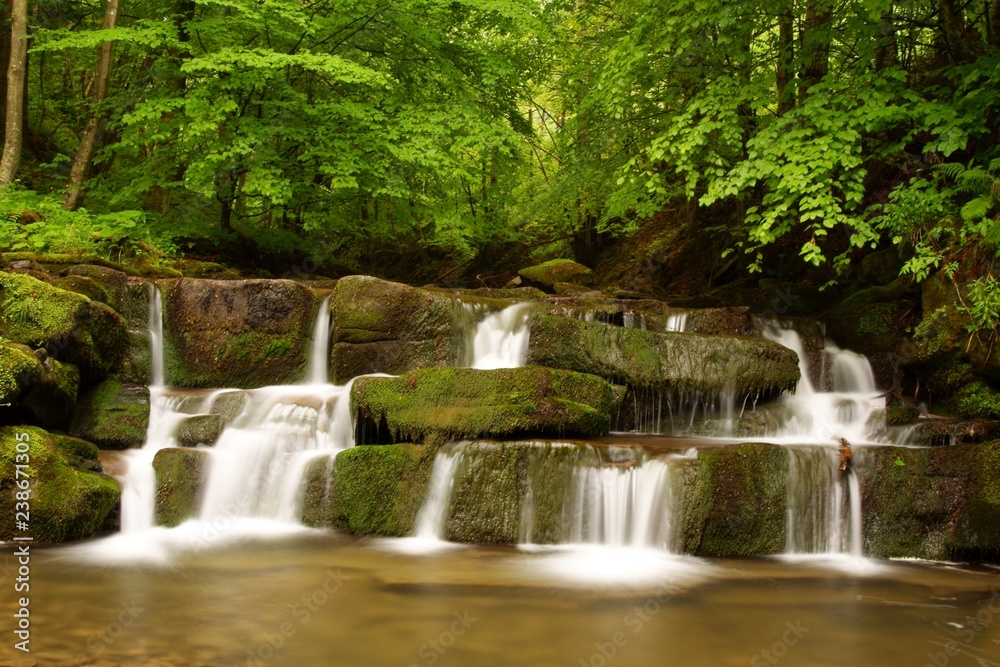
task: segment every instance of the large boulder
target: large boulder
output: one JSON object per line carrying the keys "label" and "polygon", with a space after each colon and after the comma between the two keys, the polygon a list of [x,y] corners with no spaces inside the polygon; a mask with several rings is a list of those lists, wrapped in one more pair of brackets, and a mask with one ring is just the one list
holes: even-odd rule
{"label": "large boulder", "polygon": [[126,329],[124,320],[108,306],[76,293],[60,289],[29,276],[0,272],[0,338],[34,348],[45,348],[48,355],[60,361],[74,364],[79,369],[82,383],[89,384],[101,380],[120,363],[126,344]]}
{"label": "large boulder", "polygon": [[463,348],[464,330],[456,324],[461,304],[450,296],[365,276],[349,276],[339,280],[334,291],[332,303],[334,327],[331,366],[331,376],[336,383],[343,383],[360,375],[375,373],[399,374],[419,368],[452,366],[458,362]]}
{"label": "large boulder", "polygon": [[150,407],[149,389],[144,386],[124,384],[113,376],[84,393],[76,406],[70,426],[70,434],[97,444],[103,449],[123,449],[139,447],[144,444],[149,423]]}
{"label": "large boulder", "polygon": [[1000,560],[1000,440],[986,443],[967,444],[926,449],[888,447],[867,449],[863,453],[861,474],[866,553],[875,557],[900,557],[939,560]]}
{"label": "large boulder", "polygon": [[229,418],[220,414],[194,415],[185,419],[178,427],[175,434],[175,439],[181,447],[211,446],[216,443],[229,422]]}
{"label": "large boulder", "polygon": [[176,279],[159,281],[158,285],[163,294],[164,352],[167,385],[182,387],[227,387],[250,388],[299,382],[305,378],[311,345],[312,329],[320,301],[311,289],[288,280],[223,280]]}
{"label": "large boulder", "polygon": [[173,527],[197,515],[207,479],[208,453],[202,450],[190,449],[165,448],[158,451],[154,457],[153,463],[156,479],[155,521],[157,525]]}
{"label": "large boulder", "polygon": [[63,428],[68,424],[78,395],[80,376],[75,366],[61,363],[42,354],[34,354],[28,347],[0,342],[0,414],[9,423],[26,423],[38,425],[44,428]]}
{"label": "large boulder", "polygon": [[714,396],[724,392],[732,392],[740,399],[745,396],[772,397],[795,387],[800,375],[795,353],[779,344],[762,339],[730,336],[705,336],[690,334],[656,332],[610,326],[595,322],[582,322],[568,318],[545,316],[532,320],[527,363],[598,375],[614,382],[636,388],[652,388],[699,393],[703,396]]}
{"label": "large boulder", "polygon": [[584,287],[592,285],[594,281],[593,272],[587,267],[572,260],[564,259],[555,259],[541,264],[521,269],[518,273],[524,285],[537,288],[549,293],[557,293],[556,283],[570,283]]}
{"label": "large boulder", "polygon": [[301,520],[308,526],[331,527],[360,534],[402,537],[413,533],[415,517],[425,497],[433,458],[433,449],[409,444],[397,444],[381,446],[357,447],[340,452],[335,459],[323,458],[313,461],[307,470]]}
{"label": "large boulder", "polygon": [[[116,506],[120,496],[120,488],[114,480],[101,473],[97,448],[92,444],[73,438],[51,434],[39,428],[27,426],[0,426],[0,506],[6,519],[0,526],[0,539],[9,540],[17,534],[29,536],[40,542],[58,542],[89,537],[102,528]],[[22,508],[18,503],[27,503],[29,508],[26,528],[18,530],[15,519]],[[18,485],[26,479],[30,487],[30,496]],[[27,477],[18,474],[18,466],[27,466],[20,468]]]}
{"label": "large boulder", "polygon": [[600,378],[590,375],[538,367],[488,370],[461,368],[424,369],[394,378],[366,377],[355,380],[351,393],[352,403],[357,414],[358,442],[364,444],[380,444],[405,441],[420,442],[429,436],[448,439],[486,437],[506,438],[532,435],[573,436],[599,436],[608,432],[614,403],[611,386]]}

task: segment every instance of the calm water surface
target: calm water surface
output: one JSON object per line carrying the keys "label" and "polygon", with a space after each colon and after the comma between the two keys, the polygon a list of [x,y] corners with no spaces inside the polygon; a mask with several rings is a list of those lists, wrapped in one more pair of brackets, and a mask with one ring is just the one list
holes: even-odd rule
{"label": "calm water surface", "polygon": [[[298,667],[391,665],[410,666],[604,665],[787,666],[833,665],[1000,666],[1000,569],[913,562],[816,561],[687,559],[646,553],[546,551],[472,547],[420,554],[407,541],[359,539],[321,533],[242,543],[178,556],[170,565],[87,565],[71,547],[36,551],[32,563],[32,635],[30,656],[14,650],[9,619],[0,651],[0,664],[27,658],[39,665],[202,666],[262,665]],[[2,617],[12,619],[13,593],[2,596]]]}

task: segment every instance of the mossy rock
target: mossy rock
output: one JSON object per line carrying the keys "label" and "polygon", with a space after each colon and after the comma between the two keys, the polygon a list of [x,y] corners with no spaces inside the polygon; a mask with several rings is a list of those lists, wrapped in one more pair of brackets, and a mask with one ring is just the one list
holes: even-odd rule
{"label": "mossy rock", "polygon": [[306,376],[313,326],[320,300],[312,290],[289,280],[257,280],[235,281],[180,279],[158,282],[163,295],[164,323],[164,353],[167,385],[179,387],[227,387],[246,388],[297,383]]}
{"label": "mossy rock", "polygon": [[308,466],[302,513],[303,524],[318,527],[332,527],[359,534],[404,537],[413,532],[415,518],[426,494],[434,451],[430,448],[408,444],[394,444],[381,446],[357,447],[340,452],[335,459],[323,458],[314,461]]}
{"label": "mossy rock", "polygon": [[61,277],[48,281],[55,287],[80,294],[94,301],[100,302],[110,306],[111,304],[111,298],[106,290],[96,281],[88,277],[82,276],[73,275],[69,276]]}
{"label": "mossy rock", "polygon": [[525,441],[503,442],[481,441],[460,444],[463,453],[453,481],[446,537],[452,541],[471,543],[513,544],[523,542],[538,544],[556,544],[564,541],[568,534],[565,518],[565,509],[574,490],[574,477],[579,465],[596,465],[597,457],[593,447],[587,444],[550,441]]}
{"label": "mossy rock", "polygon": [[863,257],[858,267],[858,279],[864,283],[874,285],[887,285],[898,279],[903,263],[900,258],[898,248],[890,248],[870,253]]}
{"label": "mossy rock", "polygon": [[754,556],[784,552],[786,540],[786,479],[788,472],[789,451],[781,446],[750,443],[700,452],[696,466],[689,466],[685,471],[683,530],[683,552],[704,556]]}
{"label": "mossy rock", "polygon": [[123,382],[131,384],[147,385],[151,384],[152,347],[151,338],[148,330],[140,329],[129,329],[127,335],[128,344],[127,351],[118,367],[114,372]]}
{"label": "mossy rock", "polygon": [[124,449],[142,446],[145,441],[150,411],[148,387],[124,384],[118,379],[113,377],[84,392],[76,406],[70,426],[70,434],[95,443],[103,449]]}
{"label": "mossy rock", "polygon": [[239,272],[217,263],[188,259],[179,259],[172,262],[172,268],[178,271],[186,278],[217,280],[241,280]]}
{"label": "mossy rock", "polygon": [[61,363],[48,357],[42,364],[42,372],[38,380],[31,385],[21,399],[19,407],[23,417],[30,423],[51,429],[65,429],[70,422],[78,397],[80,382],[80,373],[74,365]]}
{"label": "mossy rock", "polygon": [[39,380],[43,372],[42,364],[36,356],[30,352],[28,348],[0,341],[0,403],[5,408],[11,408],[16,405],[27,388]]}
{"label": "mossy rock", "polygon": [[90,384],[102,379],[119,364],[125,351],[126,331],[124,320],[108,306],[78,294],[57,288],[29,276],[0,272],[0,336],[10,341],[36,348],[44,347],[49,356],[78,367],[84,384]]}
{"label": "mossy rock", "polygon": [[86,264],[108,268],[123,272],[127,271],[124,266],[96,255],[41,252],[29,252],[20,251],[16,252],[7,252],[0,254],[0,261],[6,266],[19,261],[33,261],[48,270],[57,272],[73,265]]}
{"label": "mossy rock", "polygon": [[175,434],[175,438],[178,444],[183,447],[195,447],[200,445],[211,446],[216,443],[229,422],[228,418],[222,415],[210,414],[189,417],[180,424]]}
{"label": "mossy rock", "polygon": [[463,307],[456,297],[365,276],[349,276],[339,280],[332,301],[334,330],[331,357],[331,374],[335,382],[342,383],[360,375],[375,373],[399,374],[419,368],[453,366],[459,361],[464,345],[464,330],[460,323]]}
{"label": "mossy rock", "polygon": [[27,426],[0,426],[0,502],[7,519],[0,528],[0,539],[9,540],[17,534],[14,530],[18,487],[17,464],[26,464],[31,487],[29,530],[20,533],[32,536],[37,542],[59,542],[90,537],[101,528],[118,503],[120,495],[119,485],[112,479],[100,473],[97,448],[92,444],[69,437],[51,434],[39,428]]}
{"label": "mossy rock", "polygon": [[732,392],[739,400],[748,395],[763,398],[772,397],[795,387],[800,375],[796,353],[774,342],[746,337],[704,336],[680,333],[667,333],[617,327],[595,322],[580,322],[569,318],[542,316],[532,320],[527,363],[599,375],[613,382],[636,388],[652,388],[699,394],[704,398],[714,397],[723,392]]}
{"label": "mossy rock", "polygon": [[521,269],[518,273],[522,280],[524,285],[537,288],[549,293],[556,293],[556,283],[562,283],[573,284],[579,286],[592,286],[594,282],[594,276],[592,270],[587,267],[572,260],[564,259],[555,259],[541,264]]}
{"label": "mossy rock", "polygon": [[919,558],[938,560],[1000,560],[1000,440],[977,444],[967,444],[929,449],[897,448],[873,448],[865,450],[861,473],[866,553],[874,557]]}
{"label": "mossy rock", "polygon": [[157,525],[173,527],[198,514],[207,479],[208,461],[209,454],[202,450],[192,449],[164,448],[155,454],[153,463],[156,479],[155,521]]}
{"label": "mossy rock", "polygon": [[757,319],[751,315],[749,307],[727,307],[725,308],[711,308],[691,310],[688,314],[686,332],[705,335],[759,336],[762,331]]}
{"label": "mossy rock", "polygon": [[531,436],[596,436],[608,433],[614,401],[611,386],[601,378],[585,374],[538,367],[480,370],[464,368],[424,369],[394,378],[357,378],[351,390],[352,404],[357,414],[357,442],[361,444],[409,441],[421,442],[428,436],[449,439],[488,437],[503,438]]}

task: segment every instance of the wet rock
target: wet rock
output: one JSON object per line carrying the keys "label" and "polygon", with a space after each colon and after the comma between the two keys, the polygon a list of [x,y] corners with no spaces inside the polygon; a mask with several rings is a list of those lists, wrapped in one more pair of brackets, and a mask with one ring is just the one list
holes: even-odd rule
{"label": "wet rock", "polygon": [[921,558],[936,560],[978,560],[997,561],[1000,557],[1000,440],[985,443],[923,449],[885,447],[865,449],[861,474],[866,553],[872,557]]}
{"label": "wet rock", "polygon": [[9,540],[15,535],[15,507],[18,489],[15,464],[28,464],[32,491],[30,518],[30,533],[37,542],[60,542],[89,537],[99,530],[119,500],[120,488],[115,481],[99,472],[98,451],[93,444],[73,438],[52,434],[32,426],[0,426],[0,511],[11,519],[0,524],[0,539]]}
{"label": "wet rock", "polygon": [[453,297],[366,276],[349,276],[339,281],[332,300],[334,329],[331,357],[331,374],[335,382],[342,383],[356,376],[372,373],[398,374],[419,368],[452,366],[456,364],[463,346],[464,331],[458,324],[458,315],[462,305]]}
{"label": "wet rock", "polygon": [[676,333],[665,333],[615,327],[595,322],[581,322],[567,318],[543,316],[532,320],[527,363],[598,375],[614,382],[632,387],[653,387],[716,396],[723,392],[731,392],[739,398],[746,396],[774,397],[784,390],[794,388],[799,378],[796,353],[771,341],[741,337],[705,336]]}
{"label": "wet rock", "polygon": [[4,314],[0,321],[0,336],[10,341],[35,348],[44,347],[50,356],[62,362],[74,364],[79,369],[83,383],[88,384],[101,380],[119,364],[125,350],[126,338],[125,323],[119,315],[106,305],[89,299],[81,295],[57,288],[28,276],[0,272],[0,310]]}
{"label": "wet rock", "polygon": [[102,449],[124,449],[143,446],[149,422],[149,392],[148,387],[124,384],[117,378],[112,377],[84,393],[76,406],[70,426],[70,434],[97,444]]}
{"label": "wet rock", "polygon": [[707,335],[759,336],[761,331],[758,320],[751,315],[749,307],[728,307],[726,308],[713,308],[692,310],[688,314],[686,332]]}
{"label": "wet rock", "polygon": [[592,375],[535,367],[485,371],[463,368],[422,369],[396,378],[360,378],[355,381],[351,391],[352,404],[357,412],[357,443],[368,444],[409,441],[421,442],[428,437],[444,439],[485,437],[558,436],[590,436],[607,434],[614,405],[611,387],[606,381]]}
{"label": "wet rock", "polygon": [[412,534],[416,515],[425,497],[434,453],[434,449],[408,444],[357,447],[340,452],[334,461],[328,458],[314,460],[307,469],[302,515],[303,524],[318,527],[331,527],[360,534],[400,537]]}
{"label": "wet rock", "polygon": [[199,445],[211,446],[215,444],[230,420],[222,415],[209,414],[193,416],[186,419],[179,426],[175,434],[175,438],[178,444],[183,447],[195,447]]}
{"label": "wet rock", "polygon": [[571,283],[583,286],[590,286],[594,284],[593,272],[588,267],[568,259],[556,259],[537,265],[521,269],[518,273],[523,285],[537,288],[549,293],[556,293],[556,283]]}
{"label": "wet rock", "polygon": [[319,301],[314,292],[308,288],[288,280],[256,280],[234,281],[178,279],[160,281],[158,285],[163,293],[165,339],[164,352],[167,384],[180,387],[232,387],[247,388],[294,383],[304,379],[308,362],[313,326]]}
{"label": "wet rock", "polygon": [[157,452],[152,463],[156,477],[156,495],[155,524],[170,527],[177,526],[198,513],[207,480],[207,469],[209,454],[203,450],[187,448],[166,448]]}

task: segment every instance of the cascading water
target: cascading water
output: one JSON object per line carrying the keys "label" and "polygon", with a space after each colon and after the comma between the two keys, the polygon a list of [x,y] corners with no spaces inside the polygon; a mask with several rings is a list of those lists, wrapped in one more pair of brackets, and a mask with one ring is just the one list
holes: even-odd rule
{"label": "cascading water", "polygon": [[[814,373],[800,334],[788,324],[770,322],[765,324],[765,336],[797,352],[802,377],[794,395],[784,395],[781,406],[788,411],[788,417],[773,435],[776,442],[790,446],[787,491],[786,553],[791,555],[808,554],[863,556],[860,486],[856,470],[863,456],[860,445],[872,444],[876,426],[885,406],[884,398],[878,392],[870,364],[864,356],[838,347],[828,339],[818,357],[822,364],[819,373]],[[830,391],[820,391],[812,381],[815,376],[821,387],[830,386]]]}
{"label": "cascading water", "polygon": [[332,295],[328,295],[322,302],[318,311],[313,333],[313,344],[310,358],[309,371],[309,384],[328,384],[329,352],[329,344],[331,333],[332,318],[331,307]]}
{"label": "cascading water", "polygon": [[668,315],[665,330],[668,332],[685,332],[688,316],[688,312],[683,312],[679,313],[675,313]]}
{"label": "cascading water", "polygon": [[527,352],[530,332],[529,323],[530,312],[533,307],[531,303],[519,303],[487,316],[477,324],[471,347],[473,351],[470,367],[478,369],[514,368],[524,365]]}
{"label": "cascading water", "polygon": [[[128,466],[122,481],[122,532],[104,544],[95,545],[99,557],[147,557],[164,560],[169,545],[180,543],[181,548],[200,545],[228,529],[233,536],[243,530],[266,536],[301,529],[299,518],[303,478],[309,462],[353,446],[353,429],[350,411],[350,385],[338,386],[326,384],[330,329],[327,300],[315,328],[309,384],[259,388],[251,390],[225,389],[209,391],[172,390],[163,386],[163,321],[159,292],[154,290],[151,296],[150,327],[153,360],[150,390],[150,422],[144,447],[128,453]],[[178,446],[176,433],[186,419],[213,414],[227,422],[214,447],[203,450],[207,457],[207,477],[199,515],[188,530],[156,528],[155,523],[156,480],[152,462],[160,450]],[[211,531],[197,528],[211,526]]]}

